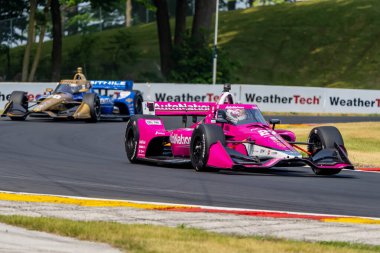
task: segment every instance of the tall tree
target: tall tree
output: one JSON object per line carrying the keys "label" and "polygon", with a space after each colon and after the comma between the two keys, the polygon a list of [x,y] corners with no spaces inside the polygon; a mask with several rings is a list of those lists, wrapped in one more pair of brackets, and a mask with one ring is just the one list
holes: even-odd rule
{"label": "tall tree", "polygon": [[186,20],[187,4],[187,0],[177,0],[176,3],[177,3],[176,6],[175,33],[174,44],[177,45],[181,44],[183,40],[184,35],[186,31]]}
{"label": "tall tree", "polygon": [[[154,5],[156,8],[156,19],[158,32],[160,51],[161,67],[161,71],[164,76],[168,76],[173,65],[172,52],[172,48],[171,32],[170,28],[168,4],[167,0],[153,0]],[[202,47],[207,46],[212,21],[212,17],[216,6],[216,0],[196,0],[195,11],[192,28],[192,39],[198,42],[196,46]],[[177,45],[181,44],[186,30],[186,11],[188,2],[185,0],[176,0],[176,22],[174,43]]]}
{"label": "tall tree", "polygon": [[167,0],[153,0],[153,2],[156,7],[156,15],[157,25],[159,40],[160,55],[161,63],[161,71],[166,77],[170,72],[172,60],[171,57],[172,45],[171,36],[171,32],[169,20],[169,16]]}
{"label": "tall tree", "polygon": [[125,19],[126,21],[125,23],[126,27],[130,27],[132,23],[132,0],[126,0],[126,10],[125,17],[126,15]]}
{"label": "tall tree", "polygon": [[30,57],[31,51],[34,41],[35,33],[34,35],[35,29],[35,16],[37,8],[37,0],[30,0],[29,20],[28,25],[28,36],[23,59],[22,70],[22,74],[21,81],[25,82],[27,80],[29,68]]}
{"label": "tall tree", "polygon": [[29,82],[33,81],[36,71],[37,70],[40,58],[44,40],[46,32],[46,28],[48,19],[49,8],[51,0],[48,0],[45,5],[43,13],[40,17],[41,18],[37,18],[37,23],[38,23],[40,27],[39,38],[37,49],[35,54],[33,63],[29,74],[28,79]]}
{"label": "tall tree", "polygon": [[50,6],[51,10],[52,26],[53,24],[52,33],[53,37],[52,56],[51,80],[54,81],[59,81],[60,77],[61,70],[62,48],[62,31],[61,12],[60,8],[61,6],[59,0],[51,0],[51,4]]}
{"label": "tall tree", "polygon": [[199,47],[200,46],[204,46],[208,41],[210,33],[210,30],[212,22],[213,13],[215,12],[216,6],[216,0],[197,0],[195,4],[195,12],[193,20],[192,29],[192,39],[193,39],[198,42]]}

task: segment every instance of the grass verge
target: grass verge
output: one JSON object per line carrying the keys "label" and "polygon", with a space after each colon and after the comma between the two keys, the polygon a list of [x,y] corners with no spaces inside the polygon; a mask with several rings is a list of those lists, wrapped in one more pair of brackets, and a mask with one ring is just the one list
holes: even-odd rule
{"label": "grass verge", "polygon": [[279,125],[278,128],[289,129],[295,133],[298,141],[307,141],[307,137],[312,128],[319,126],[332,125],[339,129],[343,137],[350,159],[356,167],[366,167],[368,168],[373,167],[380,168],[380,122],[362,122],[358,123],[345,123],[309,125]]}
{"label": "grass verge", "polygon": [[380,246],[370,246],[358,244],[340,243],[328,242],[330,243],[323,243],[301,242],[263,237],[242,236],[226,235],[208,232],[183,226],[175,228],[147,225],[131,225],[108,222],[82,222],[56,218],[15,216],[6,216],[0,215],[0,222],[27,228],[28,229],[42,231],[75,238],[82,240],[86,240],[106,243],[125,252],[137,253],[158,252],[168,252],[175,253],[179,252],[194,253],[231,253],[235,252],[244,253],[265,252],[288,253],[293,252],[316,253],[327,253],[331,252],[338,253],[375,252],[380,252]]}

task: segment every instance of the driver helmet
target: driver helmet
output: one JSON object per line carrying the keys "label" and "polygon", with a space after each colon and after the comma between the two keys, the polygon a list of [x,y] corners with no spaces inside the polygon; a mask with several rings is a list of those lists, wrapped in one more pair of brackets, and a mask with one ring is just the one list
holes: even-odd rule
{"label": "driver helmet", "polygon": [[247,119],[247,116],[244,108],[237,108],[232,109],[227,109],[226,112],[226,116],[227,120],[235,124],[239,121]]}

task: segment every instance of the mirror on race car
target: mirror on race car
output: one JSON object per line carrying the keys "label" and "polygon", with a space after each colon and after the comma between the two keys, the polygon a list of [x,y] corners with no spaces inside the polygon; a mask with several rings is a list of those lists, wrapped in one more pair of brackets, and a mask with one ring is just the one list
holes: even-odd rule
{"label": "mirror on race car", "polygon": [[270,119],[269,123],[270,122],[271,125],[272,123],[272,129],[275,129],[275,125],[278,124],[282,123],[281,122],[281,120],[279,119]]}

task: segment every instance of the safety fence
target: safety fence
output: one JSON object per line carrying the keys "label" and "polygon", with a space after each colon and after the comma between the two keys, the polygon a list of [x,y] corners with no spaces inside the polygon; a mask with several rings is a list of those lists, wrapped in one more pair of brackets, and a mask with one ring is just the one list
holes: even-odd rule
{"label": "safety fence", "polygon": [[[335,88],[326,88],[287,86],[253,85],[248,85],[232,84],[232,92],[237,102],[257,104],[262,111],[273,112],[297,112],[320,113],[340,113],[371,114],[380,114],[380,90],[341,89]],[[140,90],[143,94],[145,100],[156,101],[179,102],[208,102],[217,101],[223,89],[223,85],[191,84],[151,83],[134,83],[134,89]],[[43,94],[46,88],[54,88],[58,83],[18,83],[4,82],[0,84],[0,108],[3,108],[11,93],[16,90],[27,91],[31,101],[37,96]]]}

